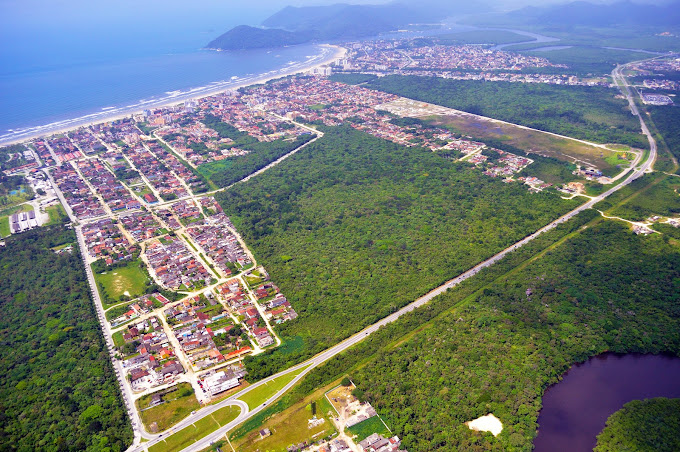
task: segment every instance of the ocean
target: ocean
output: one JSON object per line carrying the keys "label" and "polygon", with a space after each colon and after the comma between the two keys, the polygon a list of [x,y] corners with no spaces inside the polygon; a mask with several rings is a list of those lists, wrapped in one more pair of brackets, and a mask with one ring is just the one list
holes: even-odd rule
{"label": "ocean", "polygon": [[[100,17],[90,10],[81,11],[80,17],[70,17],[78,3],[59,13],[62,20],[54,20],[56,12],[43,12],[44,16],[28,15],[10,9],[5,0],[0,1],[0,16],[0,93],[0,143],[21,138],[37,131],[48,131],[98,119],[111,115],[195,96],[269,75],[310,64],[328,54],[329,50],[313,45],[267,50],[220,52],[201,49],[211,40],[238,23],[259,23],[271,10],[257,10],[232,3],[230,10],[210,0],[198,0],[199,9],[179,9],[150,17],[150,10],[140,10],[129,4],[133,11],[155,20],[143,20],[135,13],[133,18]],[[162,4],[151,0],[152,6],[157,7]]]}

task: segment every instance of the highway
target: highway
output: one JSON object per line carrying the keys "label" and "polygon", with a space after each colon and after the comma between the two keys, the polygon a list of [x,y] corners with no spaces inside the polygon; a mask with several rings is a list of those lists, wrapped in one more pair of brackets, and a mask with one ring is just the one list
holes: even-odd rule
{"label": "highway", "polygon": [[[299,364],[258,382],[219,403],[198,411],[175,426],[171,431],[177,431],[201,419],[218,409],[231,405],[241,406],[242,410],[239,416],[232,422],[186,448],[182,452],[202,450],[225,435],[231,429],[257,414],[285,393],[314,368],[352,347],[382,327],[397,320],[402,316],[426,304],[439,295],[475,275],[481,270],[494,264],[510,253],[525,245],[544,233],[569,220],[583,211],[591,208],[597,203],[619,190],[652,169],[657,155],[657,145],[635,104],[633,95],[621,71],[628,65],[620,65],[612,72],[612,76],[628,100],[632,114],[639,118],[643,132],[649,140],[650,151],[646,160],[632,171],[624,181],[559,218],[460,275],[450,280],[397,311],[303,363]],[[304,369],[299,375],[262,405],[250,410],[237,399],[246,393],[281,376],[299,371]],[[128,451],[133,452],[141,451],[163,440],[162,434],[167,436],[168,432],[158,435],[144,435],[145,438],[154,438],[140,446],[132,446]]]}

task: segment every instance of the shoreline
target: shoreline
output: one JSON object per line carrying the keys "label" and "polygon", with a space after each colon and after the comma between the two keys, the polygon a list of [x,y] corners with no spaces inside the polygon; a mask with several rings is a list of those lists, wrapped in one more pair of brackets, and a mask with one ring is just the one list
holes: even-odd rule
{"label": "shoreline", "polygon": [[[188,89],[186,93],[181,93],[169,99],[160,99],[156,102],[152,101],[145,102],[129,107],[114,107],[111,112],[106,111],[100,111],[77,118],[67,119],[44,125],[31,127],[27,127],[25,132],[20,132],[15,135],[0,139],[0,146],[4,146],[21,143],[41,137],[45,137],[81,128],[125,118],[142,112],[147,109],[154,109],[178,105],[194,99],[201,99],[232,90],[236,90],[245,87],[265,83],[269,81],[302,73],[324,66],[346,55],[347,49],[338,45],[330,44],[319,44],[323,51],[309,60],[296,64],[290,67],[286,66],[263,74],[241,77],[237,80],[217,81],[201,87]],[[218,85],[212,89],[210,85]]]}

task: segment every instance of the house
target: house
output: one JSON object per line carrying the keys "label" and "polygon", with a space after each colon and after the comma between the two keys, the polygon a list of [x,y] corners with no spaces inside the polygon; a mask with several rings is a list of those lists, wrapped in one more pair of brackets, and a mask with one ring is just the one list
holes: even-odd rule
{"label": "house", "polygon": [[152,395],[151,401],[149,405],[149,408],[157,406],[163,403],[163,402],[162,398],[160,394],[156,394]]}

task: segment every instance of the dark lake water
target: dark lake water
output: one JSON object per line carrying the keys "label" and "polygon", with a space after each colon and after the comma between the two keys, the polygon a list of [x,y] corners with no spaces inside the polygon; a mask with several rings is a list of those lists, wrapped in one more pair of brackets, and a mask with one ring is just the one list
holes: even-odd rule
{"label": "dark lake water", "polygon": [[547,390],[543,398],[543,407],[539,414],[538,421],[539,426],[538,435],[534,442],[535,452],[569,452],[592,451],[596,443],[596,436],[603,430],[607,418],[626,403],[632,400],[659,397],[680,398],[680,358],[660,355],[643,355],[629,354],[625,355],[605,354],[593,358],[583,364],[575,365],[564,375],[563,380]]}

